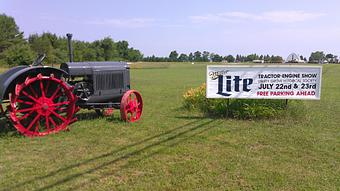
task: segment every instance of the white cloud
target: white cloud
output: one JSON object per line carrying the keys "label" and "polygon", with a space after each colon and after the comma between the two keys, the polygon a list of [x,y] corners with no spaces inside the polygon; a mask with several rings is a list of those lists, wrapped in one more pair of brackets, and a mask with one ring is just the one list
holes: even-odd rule
{"label": "white cloud", "polygon": [[270,11],[266,12],[258,13],[236,12],[229,12],[214,14],[210,14],[198,16],[191,16],[190,18],[192,22],[197,23],[208,23],[206,22],[212,23],[231,22],[254,21],[260,21],[278,23],[289,23],[302,22],[310,20],[316,19],[325,15],[324,13],[315,13],[303,11]]}
{"label": "white cloud", "polygon": [[148,18],[131,18],[127,19],[115,18],[113,19],[106,19],[91,21],[86,22],[86,24],[101,25],[117,28],[140,28],[150,26],[154,24],[155,20],[156,19]]}
{"label": "white cloud", "polygon": [[316,19],[325,15],[324,13],[313,13],[302,11],[273,11],[271,12],[266,12],[262,14],[262,16],[263,20],[267,20],[273,22],[282,22],[286,23],[299,22]]}

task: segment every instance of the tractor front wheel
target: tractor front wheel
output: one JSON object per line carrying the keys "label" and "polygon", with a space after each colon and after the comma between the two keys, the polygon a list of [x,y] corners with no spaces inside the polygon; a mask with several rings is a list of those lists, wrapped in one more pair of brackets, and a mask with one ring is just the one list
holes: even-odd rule
{"label": "tractor front wheel", "polygon": [[134,122],[139,120],[142,114],[143,106],[143,102],[141,94],[138,91],[134,90],[129,90],[124,94],[122,98],[120,107],[121,119],[127,122]]}

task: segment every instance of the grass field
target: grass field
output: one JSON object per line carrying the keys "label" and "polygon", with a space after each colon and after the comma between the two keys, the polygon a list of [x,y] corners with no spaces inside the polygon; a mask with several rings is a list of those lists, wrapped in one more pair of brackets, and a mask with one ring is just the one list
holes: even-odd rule
{"label": "grass field", "polygon": [[299,119],[251,120],[215,119],[203,117],[198,113],[181,110],[183,92],[192,87],[196,87],[205,81],[206,64],[183,64],[175,63],[160,67],[141,66],[131,70],[132,88],[139,90],[144,97],[144,108],[142,120],[133,124],[127,124],[119,120],[119,114],[117,110],[114,117],[105,118],[97,117],[94,111],[81,110],[78,122],[71,125],[69,131],[45,137],[32,139],[21,136],[12,131],[0,130],[0,190],[201,190],[340,190],[340,65],[325,65],[323,69],[322,97],[321,101],[302,101],[306,112]]}

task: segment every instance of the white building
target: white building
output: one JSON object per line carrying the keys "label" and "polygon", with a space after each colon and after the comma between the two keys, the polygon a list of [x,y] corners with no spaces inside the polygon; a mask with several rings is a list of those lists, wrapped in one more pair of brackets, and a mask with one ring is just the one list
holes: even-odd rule
{"label": "white building", "polygon": [[300,59],[300,56],[299,55],[295,53],[292,53],[287,57],[286,62],[287,63],[305,63],[305,61]]}
{"label": "white building", "polygon": [[264,60],[253,60],[253,63],[259,63],[263,64],[264,62]]}

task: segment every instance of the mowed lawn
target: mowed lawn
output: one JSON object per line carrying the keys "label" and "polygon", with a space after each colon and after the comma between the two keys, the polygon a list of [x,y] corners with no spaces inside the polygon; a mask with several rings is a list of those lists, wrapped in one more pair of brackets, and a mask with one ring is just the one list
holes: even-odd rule
{"label": "mowed lawn", "polygon": [[323,67],[322,97],[321,101],[301,101],[302,108],[298,118],[290,117],[281,119],[257,120],[215,119],[204,117],[198,113],[181,110],[182,94],[189,88],[198,86],[205,81],[206,64],[170,64],[152,65],[131,70],[132,88],[140,91],[144,99],[143,119],[136,123],[128,124],[120,121],[119,111],[115,111],[115,116],[106,118],[97,117],[94,111],[81,110],[78,117],[79,121],[71,125],[69,131],[40,138],[26,138],[14,132],[0,131],[0,190],[340,190],[340,65],[327,65]]}

